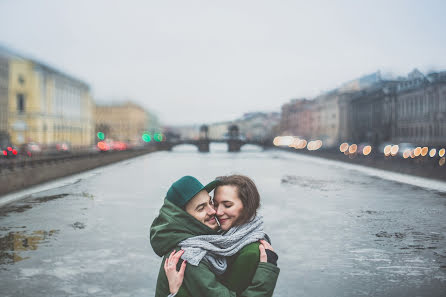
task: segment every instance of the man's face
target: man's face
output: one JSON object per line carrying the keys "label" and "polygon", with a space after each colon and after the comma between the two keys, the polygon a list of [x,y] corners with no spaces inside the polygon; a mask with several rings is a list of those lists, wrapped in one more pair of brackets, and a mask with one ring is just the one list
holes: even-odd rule
{"label": "man's face", "polygon": [[210,196],[206,190],[202,190],[197,194],[186,204],[185,211],[191,215],[196,219],[204,224],[210,228],[216,230],[218,229],[218,225],[216,221],[215,216],[216,211],[214,209],[213,205],[211,204],[211,200]]}

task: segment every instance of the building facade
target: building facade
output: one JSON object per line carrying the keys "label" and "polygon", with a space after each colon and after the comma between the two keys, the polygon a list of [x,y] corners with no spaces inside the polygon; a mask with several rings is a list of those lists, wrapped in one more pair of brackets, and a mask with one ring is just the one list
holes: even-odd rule
{"label": "building facade", "polygon": [[7,129],[12,144],[18,146],[25,143],[36,142],[45,145],[64,142],[69,144],[73,147],[90,146],[93,142],[93,105],[89,86],[85,83],[40,62],[20,56],[1,47],[0,52],[7,56],[9,72],[8,74]]}
{"label": "building facade", "polygon": [[5,145],[9,144],[8,121],[8,109],[9,111],[8,105],[9,101],[8,97],[9,81],[9,67],[8,58],[0,54],[0,148]]}
{"label": "building facade", "polygon": [[306,137],[310,133],[307,127],[307,119],[311,117],[308,112],[306,114],[305,111],[311,110],[308,108],[314,104],[314,101],[303,98],[299,99],[293,99],[288,103],[287,103],[282,106],[280,124],[280,129],[282,134],[287,135],[291,135],[295,136]]}
{"label": "building facade", "polygon": [[434,146],[446,144],[446,71],[437,73],[432,73],[426,76],[416,69],[409,74],[408,78],[403,80],[398,84],[396,102],[395,106],[396,110],[396,119],[392,137],[394,142],[407,142],[419,145]]}
{"label": "building facade", "polygon": [[96,105],[95,109],[96,133],[100,131],[105,133],[105,137],[110,140],[127,142],[134,145],[142,143],[142,136],[145,131],[149,130],[148,124],[149,122],[149,117],[147,111],[137,104],[128,101],[123,103],[105,105]]}
{"label": "building facade", "polygon": [[246,138],[247,141],[262,142],[268,141],[273,139],[275,135],[275,127],[279,125],[280,117],[279,113],[275,112],[251,112],[243,115],[243,117],[230,123],[238,126],[240,135]]}
{"label": "building facade", "polygon": [[406,78],[402,77],[395,79],[382,79],[378,72],[372,75],[345,84],[340,88],[323,94],[311,100],[303,99],[294,100],[282,106],[281,134],[299,136],[309,139],[321,139],[326,147],[338,146],[341,142],[366,143],[376,146],[383,143],[411,143],[416,146],[446,146],[446,71],[425,75],[415,69]]}
{"label": "building facade", "polygon": [[397,81],[382,81],[374,85],[361,91],[354,93],[346,106],[348,110],[348,132],[342,140],[357,143],[367,143],[375,146],[381,143],[390,142],[392,137],[392,128],[395,121],[395,111],[394,106],[396,99],[396,91]]}

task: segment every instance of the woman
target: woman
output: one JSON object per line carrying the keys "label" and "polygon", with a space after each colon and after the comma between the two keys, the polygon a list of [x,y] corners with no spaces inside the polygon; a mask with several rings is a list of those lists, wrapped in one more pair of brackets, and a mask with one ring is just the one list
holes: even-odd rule
{"label": "woman", "polygon": [[[241,175],[231,175],[217,178],[218,184],[214,191],[213,201],[222,234],[211,236],[198,236],[183,241],[180,245],[186,252],[182,250],[171,254],[167,260],[164,267],[169,283],[170,293],[177,293],[183,281],[185,266],[184,261],[179,271],[176,270],[176,265],[180,257],[185,260],[192,259],[186,255],[188,251],[202,245],[204,241],[211,243],[211,247],[206,248],[207,255],[215,274],[220,275],[223,283],[230,289],[239,293],[248,287],[257,268],[258,262],[267,262],[277,266],[277,256],[269,243],[261,238],[268,238],[263,232],[263,219],[257,216],[257,210],[260,205],[260,196],[254,182],[248,177]],[[177,296],[187,296],[181,289]],[[216,259],[208,254],[213,255],[217,254]]]}

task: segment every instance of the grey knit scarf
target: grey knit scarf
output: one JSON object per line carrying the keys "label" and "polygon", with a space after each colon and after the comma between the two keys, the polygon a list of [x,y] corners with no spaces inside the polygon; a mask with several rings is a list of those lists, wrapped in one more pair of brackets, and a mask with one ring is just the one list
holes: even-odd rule
{"label": "grey knit scarf", "polygon": [[220,275],[226,271],[227,267],[226,257],[233,255],[247,245],[265,238],[265,234],[263,231],[263,218],[260,216],[256,216],[255,218],[246,224],[234,227],[220,235],[202,235],[189,238],[180,242],[179,246],[185,251],[181,258],[192,265],[197,266],[203,258],[209,262],[214,273]]}

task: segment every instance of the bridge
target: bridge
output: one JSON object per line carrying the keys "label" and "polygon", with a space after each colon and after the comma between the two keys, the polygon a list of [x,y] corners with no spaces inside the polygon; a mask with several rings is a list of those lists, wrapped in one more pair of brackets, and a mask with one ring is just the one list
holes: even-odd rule
{"label": "bridge", "polygon": [[181,139],[179,135],[167,137],[166,141],[157,145],[162,147],[162,149],[167,150],[172,150],[172,148],[178,145],[188,144],[193,145],[197,147],[199,152],[209,152],[210,148],[210,143],[228,143],[228,152],[239,152],[242,146],[246,144],[251,144],[258,145],[264,147],[268,145],[268,143],[264,141],[246,140],[241,137],[239,133],[239,129],[237,125],[232,125],[228,127],[228,136],[223,139],[210,139],[208,136],[208,126],[203,124],[200,128],[200,133],[198,139]]}

